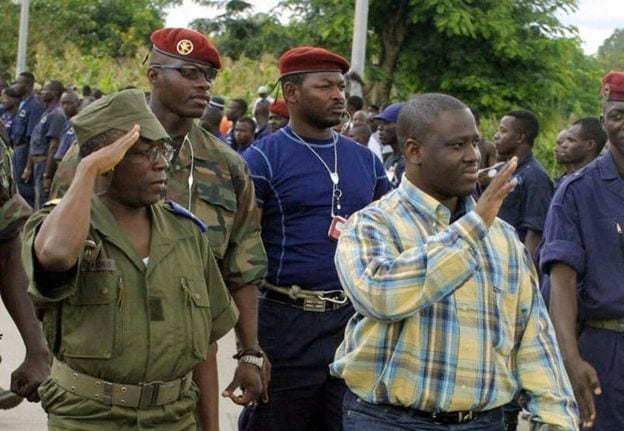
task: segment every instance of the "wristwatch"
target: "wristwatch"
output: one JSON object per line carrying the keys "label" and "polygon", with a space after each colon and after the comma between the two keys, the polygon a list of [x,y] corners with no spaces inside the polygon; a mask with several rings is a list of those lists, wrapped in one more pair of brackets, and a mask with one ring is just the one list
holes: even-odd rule
{"label": "wristwatch", "polygon": [[242,363],[247,363],[252,364],[259,368],[261,370],[263,369],[264,361],[264,357],[260,357],[251,355],[244,355],[240,357],[239,362]]}

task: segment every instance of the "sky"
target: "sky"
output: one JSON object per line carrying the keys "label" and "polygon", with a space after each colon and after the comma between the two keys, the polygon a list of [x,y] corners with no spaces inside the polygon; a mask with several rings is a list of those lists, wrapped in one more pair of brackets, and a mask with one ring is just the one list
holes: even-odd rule
{"label": "sky", "polygon": [[[583,50],[587,55],[595,54],[603,41],[611,35],[616,28],[624,28],[624,8],[621,0],[580,0],[578,9],[570,14],[560,14],[560,18],[564,24],[577,26],[583,45]],[[213,17],[222,13],[217,9],[199,6],[189,0],[185,0],[182,6],[171,9],[166,19],[166,25],[170,27],[184,27],[195,18],[206,17]],[[254,6],[254,12],[267,12],[278,4],[279,0],[246,0]]]}

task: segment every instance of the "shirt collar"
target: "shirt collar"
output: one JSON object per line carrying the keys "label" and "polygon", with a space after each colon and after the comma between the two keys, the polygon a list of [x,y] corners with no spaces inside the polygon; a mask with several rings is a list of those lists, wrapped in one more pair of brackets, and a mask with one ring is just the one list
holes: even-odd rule
{"label": "shirt collar", "polygon": [[[452,214],[450,210],[434,198],[424,192],[412,183],[404,175],[404,177],[398,189],[405,199],[419,211],[423,212],[435,219],[442,221],[447,225],[451,223]],[[456,219],[462,216],[466,213],[472,210],[474,206],[474,202],[471,197],[460,197],[458,200],[458,210],[455,216]]]}
{"label": "shirt collar", "polygon": [[611,151],[607,151],[607,153],[599,157],[596,162],[599,168],[600,175],[601,179],[606,180],[610,180],[620,178],[620,175],[618,171],[612,156]]}

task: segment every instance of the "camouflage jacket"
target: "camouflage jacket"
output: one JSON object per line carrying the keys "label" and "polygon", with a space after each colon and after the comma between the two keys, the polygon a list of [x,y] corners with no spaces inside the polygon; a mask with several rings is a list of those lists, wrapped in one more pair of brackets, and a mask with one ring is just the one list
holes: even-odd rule
{"label": "camouflage jacket", "polygon": [[[177,157],[168,168],[167,198],[177,202],[197,215],[208,227],[207,235],[213,252],[219,264],[223,278],[229,289],[234,290],[246,284],[259,284],[266,275],[267,261],[260,234],[260,226],[256,207],[254,187],[249,170],[244,160],[234,151],[197,125],[193,125],[184,142]],[[61,197],[68,189],[79,161],[78,145],[73,144],[59,165],[53,181],[50,199]],[[193,168],[191,191],[191,198],[189,203],[189,178]]]}
{"label": "camouflage jacket", "polygon": [[12,171],[11,162],[7,146],[4,141],[0,136],[0,235],[0,241],[4,241],[13,238],[19,231],[32,212],[31,208],[25,200],[17,193]]}

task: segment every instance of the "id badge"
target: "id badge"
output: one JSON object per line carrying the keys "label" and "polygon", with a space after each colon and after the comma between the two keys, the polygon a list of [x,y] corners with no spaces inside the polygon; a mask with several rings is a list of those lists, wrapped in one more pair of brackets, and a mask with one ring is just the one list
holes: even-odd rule
{"label": "id badge", "polygon": [[328,232],[328,237],[333,240],[338,240],[340,236],[342,230],[347,220],[343,217],[339,216],[333,216]]}

